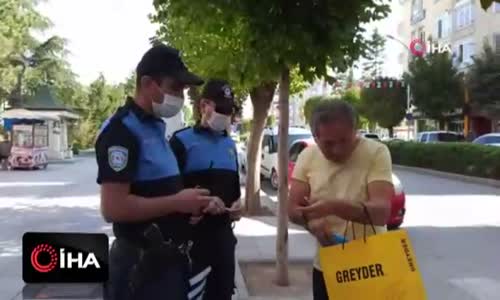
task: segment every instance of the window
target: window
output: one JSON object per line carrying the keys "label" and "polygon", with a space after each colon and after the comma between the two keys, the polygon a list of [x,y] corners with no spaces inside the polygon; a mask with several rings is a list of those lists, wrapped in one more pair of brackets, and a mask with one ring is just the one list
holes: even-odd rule
{"label": "window", "polygon": [[264,135],[261,147],[262,147],[263,150],[267,145],[269,148],[269,152],[272,153],[272,140],[270,135]]}
{"label": "window", "polygon": [[437,27],[438,31],[437,34],[438,38],[442,38],[443,36],[443,22],[442,20],[438,20],[438,27],[437,25],[438,29]]}
{"label": "window", "polygon": [[423,8],[423,0],[414,0],[412,1],[411,12],[411,23],[414,24],[415,24],[425,19],[426,12],[425,11]]}
{"label": "window", "polygon": [[451,133],[438,133],[437,135],[436,133],[437,141],[444,142],[457,142],[462,140],[461,136]]}
{"label": "window", "polygon": [[477,139],[474,143],[486,145],[491,144],[500,144],[500,136],[484,136],[486,137],[481,137]]}
{"label": "window", "polygon": [[472,24],[474,20],[473,17],[473,5],[470,3],[456,8],[455,14],[456,18],[456,29],[458,30],[468,26]]}
{"label": "window", "polygon": [[425,42],[425,31],[423,31],[422,28],[419,34],[419,39],[423,42]]}
{"label": "window", "polygon": [[48,145],[48,127],[43,125],[34,125],[34,134],[33,132],[34,138],[34,146],[37,147],[47,147]]}
{"label": "window", "polygon": [[499,54],[500,54],[500,34],[495,34],[494,36],[495,52]]}
{"label": "window", "polygon": [[461,63],[463,62],[463,57],[464,49],[463,44],[461,44],[459,45],[458,56],[458,62]]}
{"label": "window", "polygon": [[[288,138],[288,147],[290,147],[294,142],[300,140],[313,138],[311,134],[290,134]],[[278,146],[278,135],[274,135],[276,136],[272,136],[272,141],[270,142],[274,145],[273,150],[275,153],[277,150]]]}
{"label": "window", "polygon": [[498,13],[500,13],[500,3],[496,2],[494,2],[493,7],[493,12]]}
{"label": "window", "polygon": [[302,151],[307,145],[305,143],[299,142],[291,147],[290,152],[289,151],[290,156],[289,158],[291,162],[296,162],[296,159],[297,161],[299,155]]}

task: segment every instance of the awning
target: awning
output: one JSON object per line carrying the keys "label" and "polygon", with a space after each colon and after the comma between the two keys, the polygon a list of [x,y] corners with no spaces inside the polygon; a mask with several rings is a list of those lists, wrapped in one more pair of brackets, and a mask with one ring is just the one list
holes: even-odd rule
{"label": "awning", "polygon": [[61,121],[61,119],[77,120],[80,118],[78,115],[68,111],[50,111],[38,110],[16,109],[12,109],[4,112],[5,113],[0,114],[0,118],[9,119],[17,119],[40,120],[46,120]]}
{"label": "awning", "polygon": [[34,111],[37,113],[43,116],[51,117],[55,117],[59,119],[64,119],[77,120],[81,118],[76,114],[68,111]]}
{"label": "awning", "polygon": [[16,119],[37,120],[51,120],[58,121],[61,119],[56,115],[44,114],[37,111],[32,111],[24,109],[12,109],[6,111],[1,114],[0,115],[1,118],[6,119]]}

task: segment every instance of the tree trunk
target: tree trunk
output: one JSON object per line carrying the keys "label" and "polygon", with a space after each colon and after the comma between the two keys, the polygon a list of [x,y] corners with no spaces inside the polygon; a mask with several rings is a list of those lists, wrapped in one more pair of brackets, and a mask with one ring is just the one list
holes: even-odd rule
{"label": "tree trunk", "polygon": [[392,126],[388,128],[389,133],[389,137],[392,138],[394,137],[394,129]]}
{"label": "tree trunk", "polygon": [[445,130],[445,120],[443,119],[441,119],[437,122],[439,122],[439,130]]}
{"label": "tree trunk", "polygon": [[22,84],[23,80],[27,67],[27,66],[23,64],[20,71],[17,76],[17,80],[15,90],[11,93],[11,97],[9,105],[13,108],[18,108],[22,107],[23,103],[22,98]]}
{"label": "tree trunk", "polygon": [[286,66],[282,71],[281,78],[279,85],[279,112],[280,116],[278,136],[278,175],[279,180],[278,197],[278,222],[276,246],[277,255],[276,266],[277,270],[276,279],[278,285],[285,286],[289,286],[288,265],[288,139],[289,117],[289,102],[290,74],[289,70]]}
{"label": "tree trunk", "polygon": [[248,146],[247,151],[247,178],[245,188],[245,210],[248,215],[254,215],[259,214],[261,209],[260,198],[260,176],[261,154],[262,133],[265,126],[270,106],[272,102],[276,86],[276,82],[271,82],[267,83],[264,83],[259,86],[252,89],[250,93],[251,100],[253,107],[253,117]]}

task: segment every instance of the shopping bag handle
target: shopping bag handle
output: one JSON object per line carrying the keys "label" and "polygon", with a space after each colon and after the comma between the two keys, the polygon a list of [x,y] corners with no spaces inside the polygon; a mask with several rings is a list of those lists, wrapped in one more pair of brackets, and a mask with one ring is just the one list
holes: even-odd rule
{"label": "shopping bag handle", "polygon": [[[366,206],[363,202],[361,205],[366,216],[373,231],[374,235],[378,234],[377,233],[374,226],[372,219]],[[353,239],[356,239],[354,223],[352,221],[348,221],[347,220],[344,233],[344,237],[347,236],[348,225],[349,223],[350,222],[351,224]],[[368,224],[363,224],[363,239],[366,244],[366,225]],[[342,244],[342,249],[344,249],[346,241],[345,238]]]}

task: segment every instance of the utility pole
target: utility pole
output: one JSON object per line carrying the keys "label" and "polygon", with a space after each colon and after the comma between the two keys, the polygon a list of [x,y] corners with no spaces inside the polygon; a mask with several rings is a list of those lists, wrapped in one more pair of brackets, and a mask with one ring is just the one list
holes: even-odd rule
{"label": "utility pole", "polygon": [[[411,122],[415,127],[415,121],[413,118],[413,113],[411,109],[411,96],[410,85],[411,84],[407,83],[407,103],[406,112],[407,128],[407,132],[408,140],[410,140],[411,131],[410,124]],[[407,50],[408,54],[408,62],[410,58],[412,54],[412,53],[408,45],[407,45],[403,42],[395,37],[391,35],[386,35],[386,37],[399,43],[400,44]]]}
{"label": "utility pole", "polygon": [[465,102],[464,109],[464,136],[467,140],[469,134],[470,128],[470,118],[469,113],[470,115],[470,110],[468,109],[469,105],[469,92],[467,87],[465,83],[464,86],[464,104]]}

